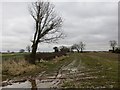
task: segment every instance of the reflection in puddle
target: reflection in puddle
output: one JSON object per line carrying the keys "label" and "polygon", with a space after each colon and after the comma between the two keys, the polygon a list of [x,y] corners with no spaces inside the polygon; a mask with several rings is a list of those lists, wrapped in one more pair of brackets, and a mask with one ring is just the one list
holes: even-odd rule
{"label": "reflection in puddle", "polygon": [[3,87],[2,86],[3,90],[7,90],[7,88],[22,88],[22,90],[26,90],[25,88],[27,88],[27,90],[34,90],[39,90],[39,88],[53,88],[57,87],[58,83],[59,85],[60,79],[54,79],[56,78],[52,79],[46,79],[42,80],[34,79],[30,79],[24,82],[19,83],[21,82],[13,83],[11,84],[13,85],[8,85]]}
{"label": "reflection in puddle", "polygon": [[[29,87],[29,90],[39,90],[41,88],[47,88],[44,90],[49,89],[50,89],[50,90],[54,88],[54,89],[57,88],[55,89],[59,88],[61,83],[69,77],[67,75],[71,76],[70,75],[71,73],[72,77],[74,77],[74,73],[75,75],[78,70],[75,66],[74,68],[73,66],[76,61],[71,62],[69,65],[68,65],[59,69],[56,76],[49,76],[48,78],[48,76],[43,79],[42,78],[42,74],[41,76],[38,77],[41,77],[40,81],[39,79],[32,78],[24,82],[20,83],[12,83],[12,85],[5,86],[4,88],[27,88],[27,90],[28,90]],[[41,73],[43,74],[45,72]]]}
{"label": "reflection in puddle", "polygon": [[32,85],[31,90],[37,90],[36,80],[35,79],[31,79],[29,80],[31,83],[31,87]]}
{"label": "reflection in puddle", "polygon": [[[20,82],[14,83],[11,84],[13,85],[9,85],[2,87],[2,90],[9,90],[7,88],[31,88],[31,82],[27,81],[21,83]],[[28,89],[26,90],[30,90],[32,89]],[[25,89],[21,89],[23,90]]]}

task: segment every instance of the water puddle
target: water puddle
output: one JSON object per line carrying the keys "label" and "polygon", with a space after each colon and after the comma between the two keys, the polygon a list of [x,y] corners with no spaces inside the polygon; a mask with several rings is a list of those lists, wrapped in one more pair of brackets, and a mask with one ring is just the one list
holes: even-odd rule
{"label": "water puddle", "polygon": [[[63,66],[58,70],[57,75],[53,76],[47,76],[44,78],[41,77],[46,74],[44,73],[46,72],[41,73],[38,77],[39,78],[31,78],[28,80],[24,82],[18,83],[20,82],[15,83],[11,83],[11,85],[8,85],[3,87],[4,89],[5,90],[5,88],[27,88],[27,90],[28,90],[29,87],[29,90],[37,90],[39,88],[46,88],[50,89],[55,88],[59,88],[60,86],[60,84],[63,84],[61,83],[67,79],[69,79],[68,74],[70,76],[71,75],[73,79],[75,76],[75,75],[78,71],[78,66],[74,66],[74,65],[76,62],[76,60],[75,60],[73,61],[67,65],[65,66]],[[43,79],[40,79],[41,78]]]}
{"label": "water puddle", "polygon": [[[3,90],[7,90],[7,88],[27,88],[27,90],[37,90],[37,88],[56,88],[59,83],[60,83],[60,79],[56,78],[57,79],[53,78],[53,79],[49,77],[46,79],[41,80],[35,79],[31,79],[21,83],[19,82],[15,83],[11,83],[11,85],[9,85],[2,87]],[[60,76],[59,74],[58,76]],[[51,77],[52,77],[52,76],[51,75]]]}
{"label": "water puddle", "polygon": [[[20,83],[19,82],[15,83],[12,83],[12,85],[9,85],[2,87],[3,90],[6,90],[8,88],[33,88],[31,86],[31,82],[27,81]],[[5,89],[5,88],[6,88],[6,89]]]}

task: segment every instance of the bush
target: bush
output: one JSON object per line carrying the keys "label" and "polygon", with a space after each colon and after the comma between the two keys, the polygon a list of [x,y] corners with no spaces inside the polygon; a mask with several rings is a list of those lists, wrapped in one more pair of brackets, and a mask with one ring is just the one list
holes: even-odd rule
{"label": "bush", "polygon": [[[39,61],[42,59],[45,60],[52,60],[56,57],[59,57],[67,54],[64,52],[55,52],[53,53],[37,53],[36,56],[36,60]],[[30,54],[28,55],[23,56],[25,57],[25,60],[29,61],[30,57]]]}
{"label": "bush", "polygon": [[116,48],[115,51],[115,53],[120,53],[120,48]]}
{"label": "bush", "polygon": [[24,49],[20,49],[19,53],[20,51],[20,53],[24,53],[25,50]]}

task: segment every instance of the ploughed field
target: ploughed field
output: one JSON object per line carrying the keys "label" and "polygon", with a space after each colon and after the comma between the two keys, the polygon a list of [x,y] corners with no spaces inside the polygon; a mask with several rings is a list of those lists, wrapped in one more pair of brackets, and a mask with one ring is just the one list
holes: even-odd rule
{"label": "ploughed field", "polygon": [[[119,84],[118,83],[118,54],[105,52],[87,52],[85,53],[70,53],[66,55],[62,56],[62,55],[52,58],[49,60],[41,60],[41,61],[36,63],[36,65],[32,65],[26,62],[22,56],[21,54],[21,58],[20,60],[20,56],[18,60],[14,59],[6,60],[5,61],[3,57],[3,70],[2,68],[3,74],[3,81],[4,83],[7,78],[8,80],[6,81],[10,83],[12,87],[15,87],[13,82],[22,80],[26,82],[23,83],[31,82],[31,84],[29,83],[31,85],[27,85],[31,88],[34,86],[36,86],[36,88],[54,88],[52,87],[61,88],[104,88],[118,88]],[[9,84],[7,85],[3,84],[4,88],[8,86],[9,88]],[[34,83],[36,85],[33,85],[33,81]]]}

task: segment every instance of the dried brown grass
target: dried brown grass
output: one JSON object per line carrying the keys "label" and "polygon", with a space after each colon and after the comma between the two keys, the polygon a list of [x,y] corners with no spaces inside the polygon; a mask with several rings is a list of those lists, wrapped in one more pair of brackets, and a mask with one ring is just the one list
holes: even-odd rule
{"label": "dried brown grass", "polygon": [[19,75],[33,71],[39,68],[38,66],[30,64],[24,60],[20,60],[16,62],[17,61],[12,60],[8,60],[4,62],[3,62],[2,66],[2,70],[3,74],[6,73],[4,74],[8,74],[12,76],[16,76]]}

